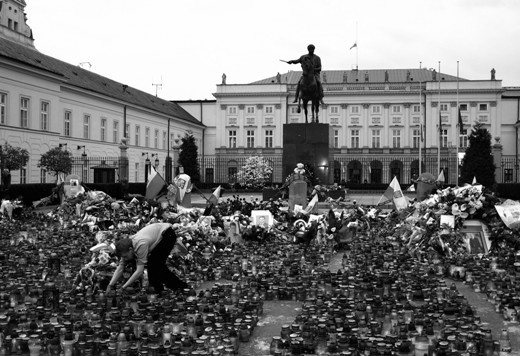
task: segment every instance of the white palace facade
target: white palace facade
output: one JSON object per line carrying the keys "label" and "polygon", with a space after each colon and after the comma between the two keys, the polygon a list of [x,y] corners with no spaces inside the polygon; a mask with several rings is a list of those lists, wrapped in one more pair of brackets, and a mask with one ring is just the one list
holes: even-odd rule
{"label": "white palace facade", "polygon": [[81,167],[73,167],[73,173],[78,173],[85,182],[94,182],[93,169],[117,171],[111,176],[116,182],[121,176],[119,158],[122,152],[122,138],[127,137],[124,149],[128,157],[127,172],[129,182],[144,182],[147,158],[161,173],[165,174],[167,154],[174,158],[176,141],[188,131],[192,132],[197,142],[202,142],[203,125],[176,103],[158,98],[75,65],[69,64],[41,53],[35,48],[31,30],[25,21],[25,1],[8,0],[0,2],[0,89],[0,146],[7,144],[26,149],[29,153],[29,160],[23,169],[11,172],[13,184],[51,182],[57,179],[38,167],[39,157],[44,153],[57,146],[69,150]]}
{"label": "white palace facade", "polygon": [[[429,69],[390,69],[360,70],[324,70],[321,77],[325,95],[325,106],[320,108],[319,121],[330,125],[330,151],[328,171],[331,182],[365,183],[388,183],[395,175],[402,183],[408,183],[419,174],[419,155],[422,163],[421,171],[438,172],[443,169],[448,183],[455,184],[457,153],[462,157],[473,125],[478,122],[491,132],[497,182],[518,182],[518,134],[520,89],[502,87],[501,80],[495,79],[495,71],[486,74],[487,79],[468,80]],[[301,71],[292,71],[247,84],[219,84],[214,95],[215,101],[187,101],[178,103],[198,119],[204,112],[205,136],[205,157],[202,175],[207,180],[228,181],[248,156],[257,155],[267,157],[275,169],[273,182],[281,182],[281,164],[284,124],[305,123],[303,111],[299,114],[293,101],[297,82],[301,75]],[[458,127],[457,103],[459,104],[463,126],[461,131]],[[439,134],[439,117],[443,125]]]}
{"label": "white palace facade", "polygon": [[[119,179],[118,160],[126,152],[128,158],[127,173],[128,182],[143,182],[145,178],[145,163],[150,162],[165,176],[167,155],[176,160],[178,137],[192,131],[198,145],[202,180],[208,183],[228,183],[249,156],[265,156],[274,168],[273,183],[282,183],[283,128],[285,124],[304,123],[304,117],[292,102],[301,71],[292,71],[245,84],[222,83],[217,85],[213,100],[167,101],[84,69],[43,54],[35,48],[32,32],[25,19],[23,0],[3,0],[0,9],[0,146],[6,144],[27,149],[30,157],[25,168],[12,173],[12,184],[50,182],[54,179],[37,166],[40,155],[55,147],[69,150],[75,158],[76,171],[86,181],[95,181],[92,172],[97,168],[114,169]],[[493,70],[475,79],[460,78],[430,69],[396,69],[323,70],[321,75],[326,105],[320,108],[319,121],[330,125],[328,175],[330,182],[371,183],[388,183],[395,176],[403,183],[409,183],[419,172],[419,159],[422,163],[421,170],[436,173],[443,169],[448,183],[456,183],[457,151],[461,156],[468,144],[468,136],[475,121],[482,124],[491,132],[497,182],[519,182],[518,145],[518,130],[520,126],[520,88],[503,86]],[[459,131],[457,102],[464,127]]]}

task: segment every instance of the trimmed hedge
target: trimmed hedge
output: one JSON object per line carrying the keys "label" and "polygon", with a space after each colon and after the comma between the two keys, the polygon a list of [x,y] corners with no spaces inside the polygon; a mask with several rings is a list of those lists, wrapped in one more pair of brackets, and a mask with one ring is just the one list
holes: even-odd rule
{"label": "trimmed hedge", "polygon": [[36,183],[34,184],[12,184],[8,191],[4,191],[0,192],[0,197],[3,199],[14,199],[21,198],[24,204],[29,205],[34,201],[50,196],[52,192],[52,189],[56,187],[56,183]]}
{"label": "trimmed hedge", "polygon": [[516,200],[520,200],[520,184],[518,183],[501,183],[496,185],[496,192],[497,194],[500,198]]}

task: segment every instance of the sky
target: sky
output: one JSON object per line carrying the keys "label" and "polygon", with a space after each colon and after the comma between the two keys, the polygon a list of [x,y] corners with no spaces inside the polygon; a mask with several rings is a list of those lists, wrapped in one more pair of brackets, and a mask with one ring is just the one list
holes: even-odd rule
{"label": "sky", "polygon": [[[520,86],[520,47],[517,41],[520,36],[520,0],[298,0],[176,0],[26,0],[27,22],[32,29],[36,48],[42,53],[75,65],[79,65],[96,73],[167,100],[191,100],[214,99],[213,95],[225,72],[228,84],[245,84],[301,68],[279,61],[294,59],[307,52],[306,47],[311,43],[316,46],[315,54],[321,57],[323,70],[374,69],[440,68],[443,73],[456,75],[458,60],[460,77],[473,80],[489,80],[492,67],[504,86]],[[356,42],[357,48],[349,49]]]}

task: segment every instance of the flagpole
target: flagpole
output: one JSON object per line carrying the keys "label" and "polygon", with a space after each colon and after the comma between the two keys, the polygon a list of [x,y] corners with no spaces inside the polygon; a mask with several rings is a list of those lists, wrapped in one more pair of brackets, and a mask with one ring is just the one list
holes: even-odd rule
{"label": "flagpole", "polygon": [[441,173],[440,172],[440,159],[441,153],[440,155],[441,147],[441,143],[442,125],[442,121],[440,107],[440,99],[441,91],[440,84],[441,70],[440,63],[441,63],[439,60],[438,65],[439,63],[438,82],[438,103],[437,108],[438,106],[439,124],[439,128],[438,126],[439,133],[438,138],[439,136],[438,145],[437,166],[438,169],[437,174]]}
{"label": "flagpole", "polygon": [[456,133],[456,186],[460,185],[459,184],[459,163],[458,158],[460,141],[461,137],[462,128],[459,121],[460,110],[459,103],[459,61],[457,61],[457,89],[456,98],[457,114],[456,112],[457,118],[457,125],[458,129]]}
{"label": "flagpole", "polygon": [[[423,136],[422,128],[423,130],[422,123],[423,123],[422,118],[422,88],[421,77],[421,73],[419,73],[419,101],[420,109],[419,113],[420,117],[420,138],[418,143],[419,145],[419,177],[422,173],[422,134]],[[420,62],[420,70],[422,66],[422,62]]]}
{"label": "flagpole", "polygon": [[358,48],[357,44],[358,40],[358,23],[356,20],[356,43],[355,41],[356,47],[355,46],[356,52],[356,70],[358,70]]}

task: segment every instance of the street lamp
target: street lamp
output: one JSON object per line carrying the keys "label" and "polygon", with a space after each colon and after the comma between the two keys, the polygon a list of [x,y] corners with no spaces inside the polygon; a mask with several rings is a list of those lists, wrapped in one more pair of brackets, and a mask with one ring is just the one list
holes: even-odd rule
{"label": "street lamp", "polygon": [[174,175],[176,175],[177,174],[175,164],[176,160],[175,159],[176,155],[177,154],[180,147],[180,140],[181,139],[178,138],[174,139],[174,144],[172,144],[173,167]]}
{"label": "street lamp", "polygon": [[145,164],[145,183],[149,182],[148,181],[148,176],[150,168],[150,164],[151,164],[149,157],[148,152],[142,152],[142,156],[146,155]]}
{"label": "street lamp", "polygon": [[88,161],[87,162],[86,146],[84,145],[78,145],[77,148],[77,150],[79,150],[83,148],[83,152],[81,156],[83,161],[82,176],[82,182],[85,182],[86,175],[88,171],[87,167]]}
{"label": "street lamp", "polygon": [[156,153],[151,155],[152,157],[156,157],[154,162],[156,170],[157,170],[157,167],[158,169],[160,162],[158,156],[160,155]]}

